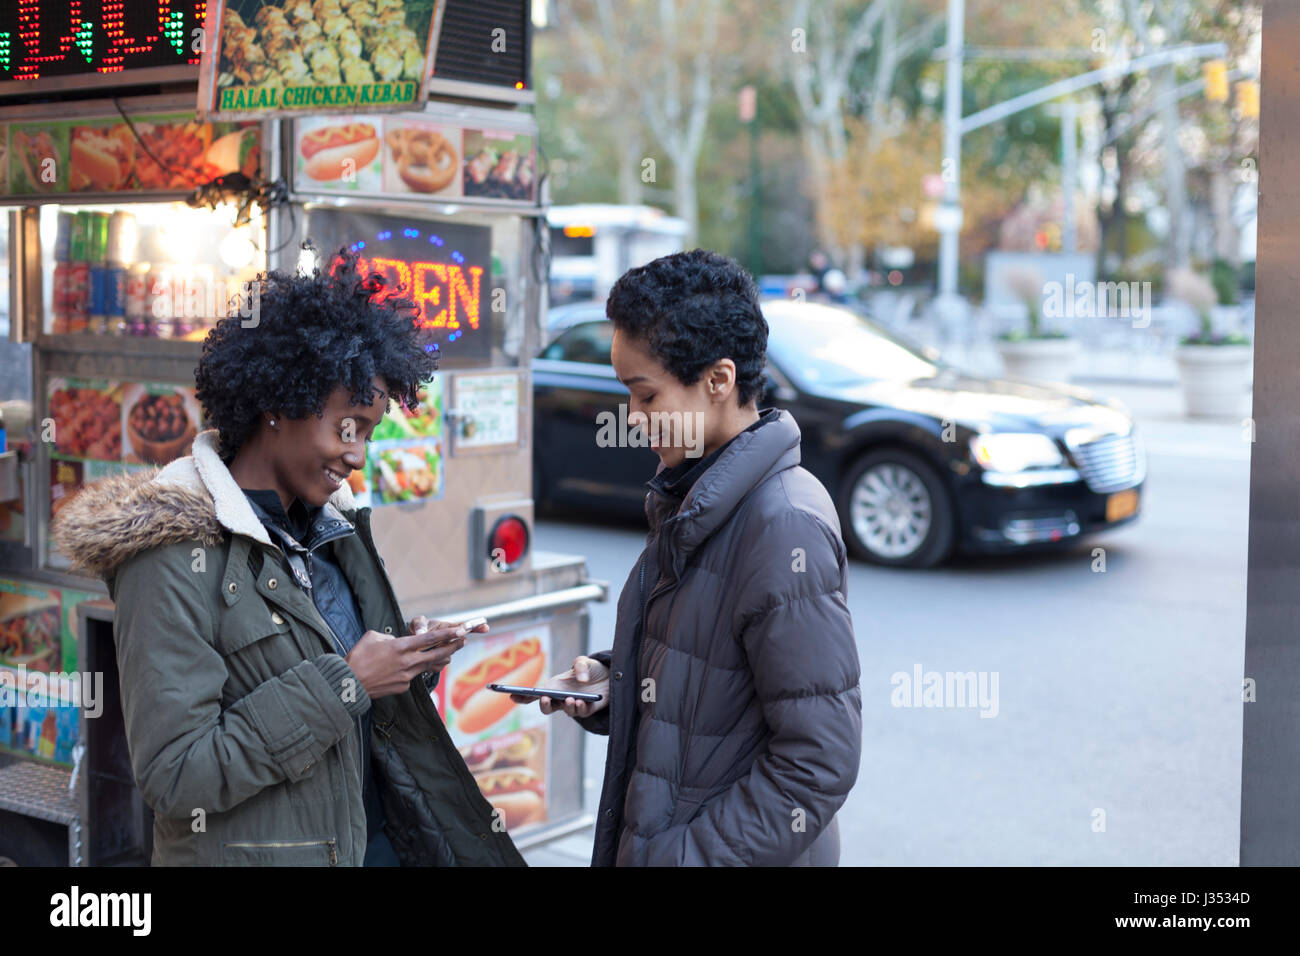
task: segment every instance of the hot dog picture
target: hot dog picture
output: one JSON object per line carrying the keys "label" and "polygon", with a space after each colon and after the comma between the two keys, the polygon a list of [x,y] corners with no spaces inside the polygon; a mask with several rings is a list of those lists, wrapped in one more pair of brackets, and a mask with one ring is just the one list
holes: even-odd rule
{"label": "hot dog picture", "polygon": [[545,659],[540,640],[534,637],[513,644],[498,653],[485,658],[455,678],[450,690],[450,706],[456,713],[456,726],[460,733],[473,734],[488,728],[506,716],[515,705],[508,694],[501,694],[487,688],[490,683],[499,683],[532,687],[543,674]]}
{"label": "hot dog picture", "polygon": [[134,135],[124,123],[110,128],[74,127],[70,147],[70,188],[75,191],[113,191],[122,187],[131,175],[135,157]]}
{"label": "hot dog picture", "polygon": [[507,829],[545,820],[546,810],[543,781],[535,772],[527,768],[520,767],[486,772],[476,777],[481,791],[495,809],[501,811]]}
{"label": "hot dog picture", "polygon": [[320,182],[339,180],[349,175],[355,176],[375,159],[379,152],[381,144],[375,127],[367,123],[351,123],[322,127],[303,134],[299,143],[299,151],[304,161],[304,170],[309,177]]}
{"label": "hot dog picture", "polygon": [[59,159],[56,144],[50,133],[43,131],[26,132],[16,129],[12,134],[13,147],[18,161],[30,187],[34,190],[47,192],[55,188],[57,180],[56,173]]}

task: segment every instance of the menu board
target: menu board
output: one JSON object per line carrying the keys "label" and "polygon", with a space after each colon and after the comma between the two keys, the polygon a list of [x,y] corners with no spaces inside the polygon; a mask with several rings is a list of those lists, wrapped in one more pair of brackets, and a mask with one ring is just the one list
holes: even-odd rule
{"label": "menu board", "polygon": [[462,374],[457,375],[454,384],[454,399],[458,417],[458,428],[452,437],[455,450],[487,446],[518,444],[519,437],[519,401],[520,381],[518,376],[512,373],[480,375]]}
{"label": "menu board", "polygon": [[87,693],[95,689],[83,674],[76,677],[78,664],[77,604],[100,596],[76,590],[41,587],[20,581],[0,579],[0,750],[61,765],[70,765],[72,749],[77,740],[80,706],[83,702],[93,708],[97,702],[87,699]]}
{"label": "menu board", "polygon": [[198,65],[200,58],[200,39],[209,0],[8,0],[0,5],[0,95],[31,89],[31,82],[57,76],[65,79],[62,88],[101,88],[105,78],[148,68]]}
{"label": "menu board", "polygon": [[0,124],[0,183],[6,196],[52,197],[80,193],[185,193],[228,173],[241,173],[254,180],[260,177],[262,144],[260,123],[209,123],[196,121],[191,113],[132,114],[129,121],[120,115]]}
{"label": "menu board", "polygon": [[201,116],[248,117],[408,108],[423,100],[443,0],[211,0],[201,67],[198,108]]}
{"label": "menu board", "polygon": [[436,377],[418,390],[418,403],[412,408],[404,408],[391,400],[383,419],[370,436],[365,465],[350,476],[349,482],[359,507],[372,507],[405,502],[421,502],[441,498],[445,491],[443,436],[443,400],[441,375]]}
{"label": "menu board", "polygon": [[381,198],[412,198],[453,199],[484,204],[536,204],[536,145],[533,133],[516,129],[486,129],[446,122],[431,113],[404,113],[392,115],[362,115],[301,119],[294,124],[294,189],[300,192],[350,195]]}
{"label": "menu board", "polygon": [[539,625],[502,633],[490,633],[474,637],[448,662],[435,689],[435,699],[451,735],[483,793],[508,831],[543,823],[548,819],[547,792],[549,766],[547,758],[547,728],[550,718],[542,714],[537,704],[517,705],[506,695],[486,689],[489,682],[535,687],[549,672],[551,637],[548,625]]}
{"label": "menu board", "polygon": [[[165,383],[143,383],[52,376],[46,381],[47,417],[39,426],[40,438],[50,444],[50,519],[86,485],[106,477],[149,469],[188,454],[201,425],[201,410],[193,388]],[[47,565],[65,569],[70,563],[48,543]]]}

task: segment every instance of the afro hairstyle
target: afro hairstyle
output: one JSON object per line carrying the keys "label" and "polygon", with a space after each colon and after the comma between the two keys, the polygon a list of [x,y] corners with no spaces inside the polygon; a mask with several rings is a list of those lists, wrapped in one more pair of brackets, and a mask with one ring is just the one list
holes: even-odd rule
{"label": "afro hairstyle", "polygon": [[417,403],[417,391],[437,370],[438,348],[416,326],[417,306],[401,289],[376,272],[365,273],[356,255],[345,248],[338,251],[328,272],[316,267],[310,275],[272,271],[259,275],[240,303],[240,313],[221,319],[205,338],[196,375],[196,394],[210,425],[218,430],[221,455],[229,461],[255,432],[262,414],[273,411],[295,420],[322,413],[331,393],[340,386],[349,390],[352,404],[368,404],[373,398],[373,378],[383,379],[392,398],[409,408]]}

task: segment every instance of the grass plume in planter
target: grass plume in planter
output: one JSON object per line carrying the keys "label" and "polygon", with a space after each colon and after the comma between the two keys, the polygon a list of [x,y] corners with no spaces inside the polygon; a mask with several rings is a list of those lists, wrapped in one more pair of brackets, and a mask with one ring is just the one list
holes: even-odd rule
{"label": "grass plume in planter", "polygon": [[1181,337],[1180,345],[1216,346],[1223,345],[1250,345],[1250,339],[1238,332],[1224,333],[1214,333],[1210,311],[1219,303],[1219,294],[1209,280],[1189,269],[1181,268],[1169,271],[1168,286],[1171,296],[1185,303],[1197,312],[1201,328],[1196,334]]}
{"label": "grass plume in planter", "polygon": [[1058,330],[1042,330],[1040,303],[1044,287],[1044,280],[1041,272],[1031,266],[1012,266],[1003,271],[1003,280],[1007,286],[1023,303],[1028,311],[1029,327],[1028,332],[1019,329],[1001,333],[998,339],[1011,342],[1050,339],[1064,339],[1070,337],[1065,333]]}

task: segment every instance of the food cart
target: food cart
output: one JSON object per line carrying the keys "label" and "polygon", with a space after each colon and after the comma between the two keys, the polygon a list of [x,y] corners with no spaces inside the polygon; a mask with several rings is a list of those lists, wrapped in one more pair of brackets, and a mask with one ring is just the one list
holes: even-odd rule
{"label": "food cart", "polygon": [[[583,827],[581,732],[482,689],[489,681],[536,682],[587,648],[587,601],[605,599],[606,585],[589,579],[582,557],[543,553],[533,545],[530,358],[539,344],[546,283],[545,203],[528,70],[528,3],[493,3],[486,27],[481,3],[423,0],[257,0],[82,3],[86,18],[40,0],[23,0],[52,36],[23,35],[0,76],[0,181],[11,274],[8,354],[30,350],[30,396],[4,394],[9,450],[0,457],[0,858],[93,865],[147,863],[151,852],[151,816],[133,785],[118,699],[109,602],[100,582],[75,575],[49,538],[50,518],[87,483],[112,474],[154,468],[186,453],[203,423],[192,380],[203,337],[217,319],[247,307],[249,282],[263,269],[328,268],[331,252],[348,246],[364,267],[399,280],[421,304],[419,320],[441,346],[440,369],[414,409],[391,406],[350,483],[359,503],[372,509],[372,527],[405,613],[457,621],[483,615],[492,630],[472,638],[445,669],[433,697],[470,769],[523,847]],[[84,39],[87,55],[69,60],[59,31]],[[317,30],[337,10],[355,26],[355,50],[339,22]],[[502,24],[508,56],[486,57]],[[311,40],[339,37],[328,57]],[[0,13],[0,47],[10,25]]]}

